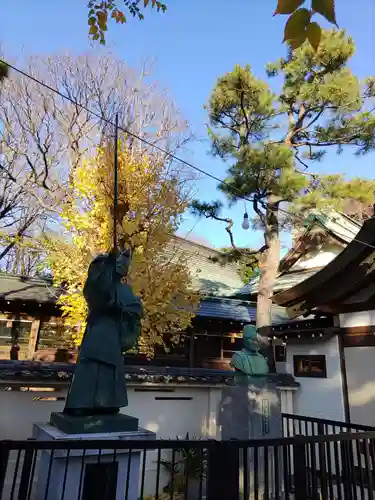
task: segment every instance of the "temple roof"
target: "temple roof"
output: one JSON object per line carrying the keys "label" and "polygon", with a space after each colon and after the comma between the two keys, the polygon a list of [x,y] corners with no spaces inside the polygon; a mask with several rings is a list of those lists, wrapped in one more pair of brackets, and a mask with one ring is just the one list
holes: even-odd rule
{"label": "temple roof", "polygon": [[367,310],[375,307],[375,217],[364,222],[359,232],[340,254],[323,268],[302,282],[286,290],[276,294],[273,298],[274,303],[287,308],[290,318],[315,309],[324,312],[336,313]]}
{"label": "temple roof", "polygon": [[57,287],[54,287],[51,280],[35,277],[26,277],[4,273],[0,273],[0,299],[5,301],[36,302],[43,304],[44,303],[55,303],[58,297],[61,293],[61,289]]}
{"label": "temple roof", "polygon": [[179,237],[174,237],[169,246],[167,252],[173,255],[180,255],[182,253],[188,256],[188,264],[190,272],[193,278],[193,285],[202,295],[211,296],[227,297],[232,296],[243,286],[243,282],[239,275],[236,264],[229,263],[224,265],[213,260],[221,256],[222,252]]}
{"label": "temple roof", "polygon": [[[22,277],[13,275],[4,274],[0,274],[0,300],[7,302],[31,303],[55,305],[59,295],[61,294],[61,289],[53,286],[51,280],[39,278]],[[256,316],[256,303],[252,302],[222,297],[206,297],[200,302],[197,314],[199,317],[212,318],[242,322],[255,322]],[[273,323],[283,323],[289,320],[284,308],[274,306],[272,311]]]}
{"label": "temple roof", "polygon": [[[243,323],[255,323],[256,319],[256,303],[242,300],[221,298],[212,298],[208,297],[201,301],[197,312],[197,316],[202,317],[223,319],[239,321]],[[273,305],[271,313],[272,319],[272,324],[276,325],[293,322],[289,317],[285,308]]]}
{"label": "temple roof", "polygon": [[[166,252],[171,255],[172,259],[184,254],[187,258],[188,265],[192,276],[194,288],[206,296],[214,296],[223,297],[233,295],[238,289],[242,287],[243,283],[237,271],[237,266],[233,264],[222,265],[218,262],[214,262],[214,257],[218,257],[223,254],[216,250],[176,236],[171,241]],[[0,299],[7,300],[32,301],[34,300],[40,303],[54,303],[62,291],[59,287],[53,286],[52,279],[45,279],[41,277],[26,277],[4,273],[0,273]]]}
{"label": "temple roof", "polygon": [[[303,230],[294,243],[292,247],[281,261],[279,267],[279,273],[274,286],[274,292],[280,292],[286,290],[299,284],[310,278],[331,261],[350,243],[359,231],[361,226],[349,217],[341,213],[331,211],[326,213],[315,213],[306,218]],[[248,284],[243,287],[237,295],[250,297],[253,299],[258,292],[259,282],[259,276],[255,276]]]}

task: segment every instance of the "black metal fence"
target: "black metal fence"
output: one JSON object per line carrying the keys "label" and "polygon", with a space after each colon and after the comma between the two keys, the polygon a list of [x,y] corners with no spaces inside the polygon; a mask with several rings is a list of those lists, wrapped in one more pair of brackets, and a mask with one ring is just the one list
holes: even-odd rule
{"label": "black metal fence", "polygon": [[324,419],[297,415],[282,413],[283,429],[283,437],[292,437],[300,435],[305,436],[314,436],[338,434],[347,432],[351,433],[360,432],[375,431],[374,427],[356,424],[342,422],[334,420]]}
{"label": "black metal fence", "polygon": [[[241,441],[186,440],[128,441],[107,441],[103,440],[87,441],[0,441],[0,500],[9,500],[165,500],[169,499],[180,500],[357,500],[374,500],[375,430],[364,430],[337,422],[285,415],[283,419],[284,427],[288,423],[290,432],[296,426],[297,432],[281,439]],[[338,427],[339,433],[318,433],[316,424],[323,424],[323,429],[329,430],[329,426]],[[299,432],[299,422],[307,422],[313,431],[309,433]],[[341,426],[346,428],[341,432]]]}

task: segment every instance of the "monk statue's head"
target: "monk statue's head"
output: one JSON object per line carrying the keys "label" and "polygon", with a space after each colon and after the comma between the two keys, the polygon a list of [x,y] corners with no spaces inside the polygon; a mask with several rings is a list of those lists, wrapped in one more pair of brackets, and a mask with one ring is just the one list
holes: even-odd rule
{"label": "monk statue's head", "polygon": [[244,327],[243,334],[243,344],[245,349],[252,352],[257,352],[259,349],[259,341],[257,332],[257,328],[253,325],[247,325]]}

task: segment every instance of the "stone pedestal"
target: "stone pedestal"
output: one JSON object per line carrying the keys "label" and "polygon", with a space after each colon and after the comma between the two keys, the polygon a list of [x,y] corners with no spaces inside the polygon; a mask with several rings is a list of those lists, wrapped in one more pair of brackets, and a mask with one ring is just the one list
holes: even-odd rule
{"label": "stone pedestal", "polygon": [[219,420],[222,430],[222,440],[233,439],[247,440],[252,439],[265,439],[282,438],[281,404],[279,391],[274,383],[269,381],[265,377],[236,375],[235,385],[225,387],[222,392],[222,398],[219,411]]}
{"label": "stone pedestal", "polygon": [[105,500],[122,500],[126,498],[130,500],[139,500],[140,471],[142,450],[132,449],[130,454],[128,450],[98,449],[85,450],[84,440],[152,440],[157,439],[155,433],[142,429],[130,432],[82,434],[67,434],[48,424],[35,424],[33,434],[33,438],[40,441],[82,440],[82,450],[57,449],[53,451],[44,449],[41,453],[38,468],[38,475],[35,500]]}
{"label": "stone pedestal", "polygon": [[[219,420],[221,427],[223,440],[229,440],[233,439],[242,440],[276,439],[282,437],[282,424],[280,395],[275,383],[271,381],[266,377],[256,376],[248,376],[240,374],[236,376],[235,385],[224,388],[222,394],[222,399],[219,410]],[[249,442],[248,461],[248,469],[247,473],[250,485],[254,485],[254,476],[257,475],[259,483],[259,495],[264,491],[264,479],[265,461],[268,461],[269,494],[272,499],[275,482],[275,458],[278,460],[279,491],[282,491],[282,453],[275,451],[273,447],[267,448],[267,457],[264,457],[264,447],[252,448]],[[258,471],[255,475],[255,467],[258,463]],[[274,453],[278,453],[278,457],[274,458]],[[252,491],[248,498],[252,498]]]}

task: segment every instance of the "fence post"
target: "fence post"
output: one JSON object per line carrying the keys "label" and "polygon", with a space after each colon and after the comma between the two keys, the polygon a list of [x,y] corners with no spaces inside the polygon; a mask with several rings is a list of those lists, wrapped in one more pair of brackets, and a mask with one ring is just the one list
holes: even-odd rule
{"label": "fence post", "polygon": [[20,482],[18,500],[27,500],[29,497],[29,490],[32,486],[32,479],[31,475],[34,458],[34,450],[30,448],[25,450]]}
{"label": "fence post", "polygon": [[[319,460],[320,482],[321,494],[322,500],[327,500],[328,498],[327,470],[326,456],[325,447],[325,443],[320,441],[318,445],[319,453]],[[324,436],[325,434],[324,429],[324,425],[320,422],[318,424],[318,436]],[[330,442],[326,444],[330,447]]]}
{"label": "fence post", "polygon": [[294,484],[295,500],[305,500],[309,497],[308,490],[308,477],[306,465],[306,454],[305,445],[302,443],[297,443],[293,445],[294,478]]}
{"label": "fence post", "polygon": [[10,451],[6,441],[2,441],[4,442],[0,442],[0,500],[2,497],[3,491],[5,483],[6,478],[7,466],[8,464]]}
{"label": "fence post", "polygon": [[[341,474],[343,482],[344,488],[344,500],[351,500],[353,497],[352,493],[353,485],[352,481],[353,481],[351,472],[354,465],[351,460],[350,452],[349,447],[351,443],[346,439],[345,439],[340,442],[341,456],[342,469]],[[354,483],[354,488],[356,488],[355,481]]]}
{"label": "fence post", "polygon": [[216,441],[208,447],[208,467],[207,490],[207,500],[239,500],[239,448],[235,442],[227,441]]}

